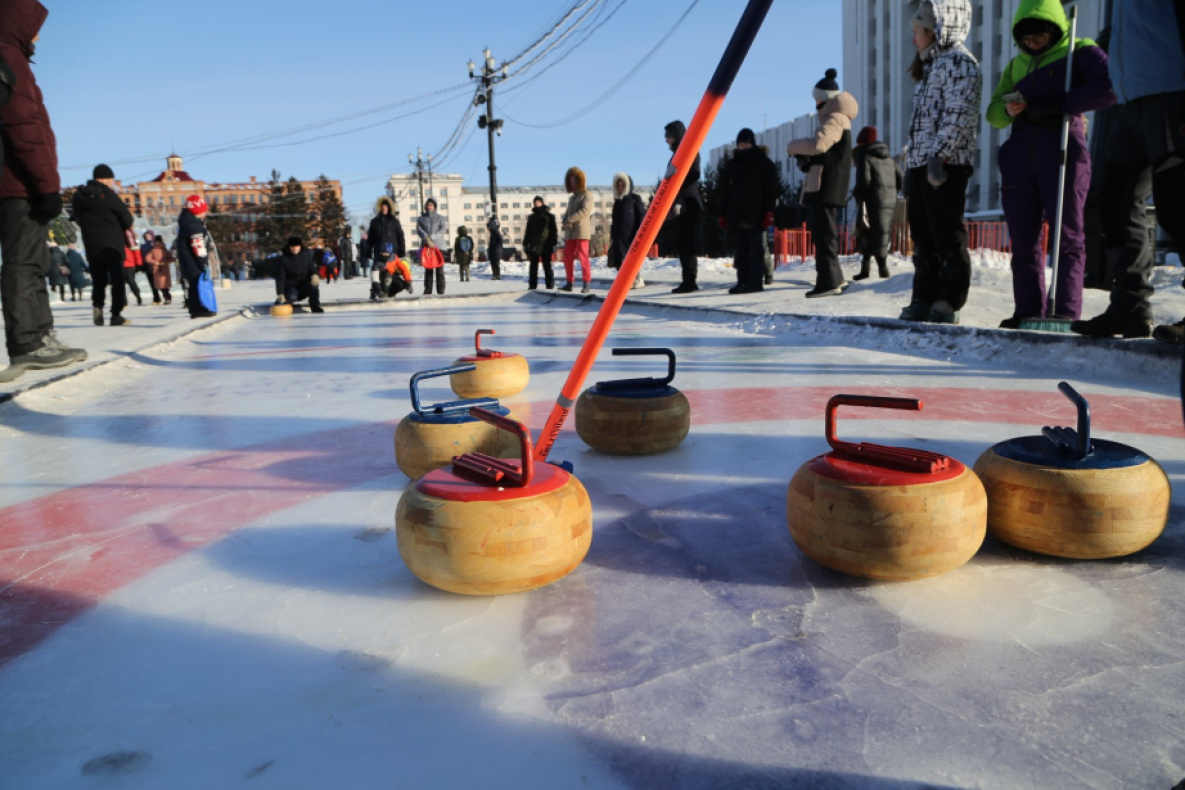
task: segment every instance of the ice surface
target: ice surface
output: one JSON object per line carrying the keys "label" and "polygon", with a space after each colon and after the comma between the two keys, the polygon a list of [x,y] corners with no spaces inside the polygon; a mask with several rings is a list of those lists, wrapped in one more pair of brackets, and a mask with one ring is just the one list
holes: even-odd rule
{"label": "ice surface", "polygon": [[[411,302],[396,309],[336,311],[284,321],[240,318],[0,405],[0,661],[0,788],[376,787],[820,788],[1168,788],[1185,778],[1184,509],[1174,504],[1169,528],[1151,548],[1120,561],[1072,562],[1029,555],[990,539],[968,566],[935,579],[889,585],[844,577],[806,560],[788,538],[785,487],[797,466],[826,449],[821,427],[826,394],[849,390],[923,397],[921,415],[841,413],[844,437],[935,449],[970,463],[993,442],[1074,420],[1055,383],[1065,377],[1093,401],[1097,435],[1134,444],[1160,460],[1176,485],[1185,473],[1185,439],[1170,361],[1051,346],[1020,347],[988,336],[963,342],[769,315],[673,318],[671,310],[630,308],[618,322],[610,345],[670,345],[680,354],[677,379],[693,403],[693,432],[677,451],[649,458],[613,458],[589,450],[567,429],[551,456],[572,461],[594,504],[594,541],[585,563],[567,578],[533,593],[490,599],[442,594],[411,577],[396,552],[393,512],[407,481],[393,464],[394,423],[409,411],[407,376],[449,362],[471,348],[474,328],[497,327],[496,348],[524,353],[532,365],[531,386],[507,403],[539,430],[594,316],[590,305],[525,301]],[[611,357],[605,349],[589,380],[653,374],[654,361]]]}

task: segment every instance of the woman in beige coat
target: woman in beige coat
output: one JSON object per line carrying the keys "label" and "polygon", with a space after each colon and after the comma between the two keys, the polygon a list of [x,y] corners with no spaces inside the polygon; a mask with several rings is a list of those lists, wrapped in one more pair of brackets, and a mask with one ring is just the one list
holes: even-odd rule
{"label": "woman in beige coat", "polygon": [[571,291],[574,283],[574,268],[575,258],[579,256],[581,263],[583,286],[582,293],[590,293],[591,271],[589,255],[589,243],[592,233],[592,198],[586,190],[586,177],[584,172],[575,166],[567,171],[565,178],[565,188],[571,192],[562,222],[565,242],[564,261],[567,283],[560,290]]}
{"label": "woman in beige coat", "polygon": [[149,270],[153,288],[159,291],[165,304],[171,304],[171,265],[175,259],[165,246],[163,238],[156,236],[151,249],[144,258],[144,264]]}

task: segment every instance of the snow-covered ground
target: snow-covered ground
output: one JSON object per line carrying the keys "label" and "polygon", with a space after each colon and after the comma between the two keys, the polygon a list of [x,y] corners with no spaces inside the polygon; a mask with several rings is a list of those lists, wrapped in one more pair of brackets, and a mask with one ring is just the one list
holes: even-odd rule
{"label": "snow-covered ground", "polygon": [[[700,259],[698,280],[704,292],[672,297],[683,303],[768,312],[840,316],[897,317],[910,300],[913,267],[910,260],[894,253],[889,259],[891,277],[883,281],[874,274],[871,278],[852,284],[842,297],[805,300],[804,293],[813,286],[815,274],[813,257],[778,266],[774,284],[761,294],[730,296],[725,291],[737,282],[731,259]],[[968,302],[961,314],[961,325],[993,329],[1013,313],[1012,285],[1008,254],[987,250],[973,250],[972,255],[972,282]],[[1156,323],[1175,323],[1185,317],[1185,289],[1181,288],[1183,271],[1177,256],[1169,256],[1169,265],[1155,267],[1152,280],[1155,291],[1152,300]],[[648,286],[630,295],[650,298],[661,295],[679,282],[681,268],[677,259],[648,259],[641,270]],[[1109,292],[1089,289],[1085,290],[1083,318],[1093,317],[1107,309]],[[615,274],[603,256],[592,261],[594,283],[606,284]],[[525,263],[502,263],[502,276],[526,279],[529,266]],[[848,280],[859,271],[859,256],[843,256],[840,261]],[[470,269],[477,276],[488,276],[490,265],[481,262]],[[563,283],[563,264],[555,263],[559,284]],[[576,281],[579,286],[580,275],[577,267]],[[449,267],[451,277],[456,267]]]}
{"label": "snow-covered ground", "polygon": [[[679,448],[662,456],[620,459],[592,451],[565,429],[551,457],[571,461],[593,500],[594,544],[584,563],[566,578],[537,592],[491,599],[448,596],[414,579],[396,550],[393,512],[407,480],[393,464],[392,433],[407,410],[410,373],[446,364],[471,348],[474,328],[495,327],[494,347],[525,354],[533,370],[530,386],[506,402],[538,433],[594,317],[598,300],[519,295],[520,281],[456,283],[451,271],[448,295],[369,306],[358,281],[327,286],[330,310],[279,321],[251,312],[168,342],[116,353],[108,364],[0,404],[0,787],[28,788],[569,788],[1168,788],[1185,778],[1185,636],[1185,510],[1176,496],[1166,531],[1152,547],[1120,561],[1078,562],[1038,557],[990,539],[967,566],[931,580],[887,585],[844,577],[806,560],[788,537],[786,485],[798,465],[824,450],[823,409],[828,395],[843,391],[917,397],[927,404],[921,414],[843,412],[842,437],[942,451],[969,464],[992,443],[1075,419],[1055,384],[1065,378],[1091,399],[1097,436],[1133,444],[1159,460],[1178,489],[1185,473],[1185,447],[1173,358],[1126,352],[1139,344],[1024,343],[1013,333],[943,328],[906,332],[767,309],[680,311],[694,300],[654,289],[621,315],[608,345],[668,345],[679,353],[678,385],[693,403],[693,432]],[[658,374],[655,360],[615,358],[604,350],[592,379]],[[803,300],[789,268],[771,296],[795,307],[856,305],[858,299]],[[174,337],[177,322],[143,318],[142,339]],[[269,302],[269,283],[238,285],[237,303]],[[79,322],[76,334],[99,345],[120,334]],[[704,306],[735,307],[721,287],[696,295]],[[728,284],[722,266],[704,279]]]}

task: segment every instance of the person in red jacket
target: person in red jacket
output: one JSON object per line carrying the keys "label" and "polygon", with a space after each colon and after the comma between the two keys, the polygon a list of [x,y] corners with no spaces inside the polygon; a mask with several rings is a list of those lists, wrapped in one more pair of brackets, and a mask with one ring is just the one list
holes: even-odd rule
{"label": "person in red jacket", "polygon": [[124,275],[126,284],[136,299],[139,306],[143,304],[141,293],[136,281],[136,274],[143,266],[143,260],[141,251],[136,243],[135,234],[129,229],[126,233],[128,242],[124,263]]}
{"label": "person in red jacket", "polygon": [[5,158],[0,179],[0,247],[3,251],[3,265],[0,269],[0,291],[9,367],[0,371],[0,382],[13,380],[27,370],[60,367],[87,359],[85,350],[67,347],[56,339],[44,274],[50,264],[47,242],[47,224],[61,213],[62,205],[55,138],[41,94],[29,64],[48,12],[38,0],[0,0],[0,58],[7,66],[12,79],[6,78],[8,99],[0,107],[0,150]]}

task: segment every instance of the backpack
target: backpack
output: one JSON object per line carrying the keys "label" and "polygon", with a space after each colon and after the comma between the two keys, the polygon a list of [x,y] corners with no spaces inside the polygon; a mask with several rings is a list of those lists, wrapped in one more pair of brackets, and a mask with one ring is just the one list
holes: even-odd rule
{"label": "backpack", "polygon": [[459,239],[458,246],[461,252],[466,254],[471,253],[473,245],[470,237],[466,236]]}

